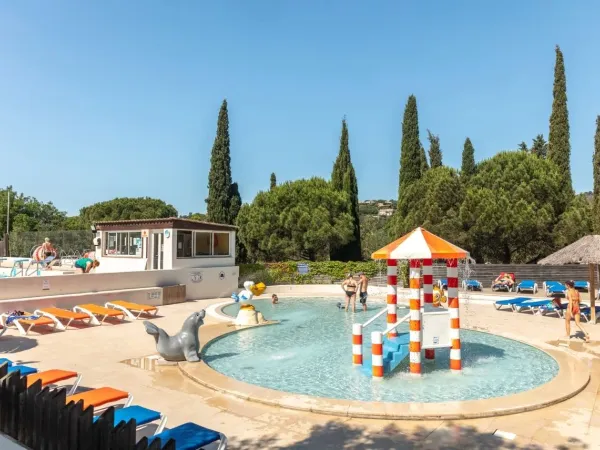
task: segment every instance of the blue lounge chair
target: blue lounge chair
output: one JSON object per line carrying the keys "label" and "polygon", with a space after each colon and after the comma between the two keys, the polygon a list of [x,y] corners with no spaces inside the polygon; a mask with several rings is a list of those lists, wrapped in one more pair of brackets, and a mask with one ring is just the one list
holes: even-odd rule
{"label": "blue lounge chair", "polygon": [[[114,424],[115,428],[122,421],[128,422],[132,419],[135,419],[137,427],[141,427],[156,421],[160,421],[158,426],[153,434],[158,434],[163,431],[167,421],[167,417],[156,411],[136,405],[134,405],[114,410]],[[95,422],[101,416],[97,416],[93,418]]]}
{"label": "blue lounge chair", "polygon": [[530,299],[530,300],[514,305],[512,305],[514,310],[517,312],[521,312],[529,308],[535,314],[540,307],[546,307],[552,304],[552,299],[546,299],[536,300]]}
{"label": "blue lounge chair", "polygon": [[482,287],[482,283],[476,280],[472,280],[468,279],[470,280],[463,280],[462,285],[463,290],[476,290],[481,291],[483,286]]}
{"label": "blue lounge chair", "polygon": [[536,282],[533,280],[522,280],[516,287],[516,292],[523,292],[527,291],[536,294],[538,290],[538,286]]}
{"label": "blue lounge chair", "polygon": [[440,289],[447,289],[448,287],[448,285],[447,278],[442,278],[437,281],[437,284]]}
{"label": "blue lounge chair", "polygon": [[227,437],[221,433],[215,431],[201,426],[194,423],[189,422],[162,432],[148,439],[148,446],[156,439],[160,437],[162,445],[166,444],[170,439],[174,439],[176,443],[176,450],[198,450],[205,446],[217,441],[221,441],[217,450],[225,450],[227,447]]}
{"label": "blue lounge chair", "polygon": [[553,302],[548,303],[550,304],[540,306],[537,310],[541,315],[556,314],[560,318],[564,318],[565,313],[568,303],[561,303],[560,308]]}
{"label": "blue lounge chair", "polygon": [[5,358],[0,358],[0,365],[4,364],[5,362],[8,363],[8,366],[11,367],[13,363],[9,359]]}
{"label": "blue lounge chair", "polygon": [[38,371],[38,370],[32,367],[27,366],[15,365],[11,365],[8,369],[8,373],[16,372],[20,372],[20,376],[25,376],[39,372]]}
{"label": "blue lounge chair", "polygon": [[553,295],[560,294],[565,295],[567,290],[566,286],[562,283],[557,281],[545,281],[543,286],[547,296],[551,296]]}
{"label": "blue lounge chair", "polygon": [[[586,322],[590,322],[591,320],[591,308],[588,306],[580,308],[580,317],[586,321]],[[596,306],[595,309],[597,319],[600,315],[600,306]]]}
{"label": "blue lounge chair", "polygon": [[533,300],[532,298],[528,297],[516,297],[518,298],[514,298],[496,301],[493,306],[498,310],[499,310],[504,306],[508,306],[513,310],[514,310],[514,306],[526,301]]}
{"label": "blue lounge chair", "polygon": [[583,281],[579,280],[581,281],[574,281],[574,288],[581,291],[589,292],[589,290],[590,286],[588,281]]}

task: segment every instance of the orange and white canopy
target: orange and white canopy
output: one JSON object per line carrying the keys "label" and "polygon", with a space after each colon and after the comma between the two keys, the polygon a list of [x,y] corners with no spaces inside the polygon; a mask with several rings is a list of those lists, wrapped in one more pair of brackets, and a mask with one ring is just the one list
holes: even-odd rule
{"label": "orange and white canopy", "polygon": [[463,259],[469,256],[468,252],[441,238],[420,227],[407,234],[377,251],[372,254],[372,259],[393,259],[400,260],[407,259]]}

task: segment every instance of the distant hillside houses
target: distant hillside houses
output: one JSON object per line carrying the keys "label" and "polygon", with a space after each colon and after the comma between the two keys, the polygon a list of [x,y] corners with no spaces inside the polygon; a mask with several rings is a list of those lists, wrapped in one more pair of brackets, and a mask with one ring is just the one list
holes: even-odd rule
{"label": "distant hillside houses", "polygon": [[359,211],[361,215],[378,216],[383,217],[387,217],[392,216],[396,209],[397,202],[394,200],[366,200],[359,203]]}

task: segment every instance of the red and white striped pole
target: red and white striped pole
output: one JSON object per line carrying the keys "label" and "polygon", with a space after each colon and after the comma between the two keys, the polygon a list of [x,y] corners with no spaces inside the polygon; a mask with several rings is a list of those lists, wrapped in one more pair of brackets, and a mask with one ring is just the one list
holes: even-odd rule
{"label": "red and white striped pole", "polygon": [[[433,305],[433,276],[432,259],[423,259],[422,263],[423,285],[423,299],[425,304]],[[425,360],[433,360],[435,357],[435,349],[425,349]]]}
{"label": "red and white striped pole", "polygon": [[460,332],[459,304],[458,291],[458,263],[457,259],[447,259],[447,266],[448,292],[448,309],[450,317],[450,338],[451,342],[450,359],[450,368],[452,372],[461,372],[461,355]]}
{"label": "red and white striped pole", "polygon": [[363,363],[362,346],[363,342],[362,329],[362,324],[358,323],[354,323],[352,329],[352,353],[353,365],[362,365]]}
{"label": "red and white striped pole", "polygon": [[421,375],[421,316],[420,293],[420,260],[410,260],[409,284],[410,290],[410,301],[409,343],[410,373],[414,375]]}
{"label": "red and white striped pole", "polygon": [[[389,326],[397,322],[397,260],[393,259],[388,259],[387,262],[387,325]],[[397,337],[397,333],[396,328],[387,333],[387,338],[393,338]]]}
{"label": "red and white striped pole", "polygon": [[383,337],[381,332],[376,331],[371,333],[372,349],[372,374],[373,378],[383,378],[384,374],[383,361]]}

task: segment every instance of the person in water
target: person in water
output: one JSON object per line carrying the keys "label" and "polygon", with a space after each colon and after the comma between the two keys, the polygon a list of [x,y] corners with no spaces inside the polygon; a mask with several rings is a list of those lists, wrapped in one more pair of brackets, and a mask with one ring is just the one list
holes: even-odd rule
{"label": "person in water", "polygon": [[272,294],[272,304],[277,304],[279,302],[278,297],[276,294]]}
{"label": "person in water", "polygon": [[366,275],[362,272],[361,272],[357,275],[359,275],[359,300],[362,306],[363,310],[363,311],[367,311],[367,306],[366,304],[368,295],[367,291],[368,287],[368,283],[369,281]]}
{"label": "person in water", "polygon": [[566,282],[567,289],[568,287],[566,296],[568,301],[567,309],[565,315],[565,322],[567,338],[569,339],[571,337],[570,328],[570,322],[572,318],[575,320],[575,325],[584,333],[585,342],[589,342],[590,340],[589,334],[585,331],[580,322],[580,293],[574,287],[574,281],[570,280]]}
{"label": "person in water", "polygon": [[81,258],[77,260],[76,260],[74,264],[75,268],[82,271],[81,273],[88,273],[94,268],[98,267],[101,263],[97,260],[93,260],[89,258]]}
{"label": "person in water", "polygon": [[348,273],[346,279],[342,282],[341,286],[345,293],[346,299],[346,304],[345,308],[347,312],[349,309],[350,302],[352,299],[352,311],[355,312],[356,302],[356,293],[358,286],[357,282],[353,279],[352,273]]}

